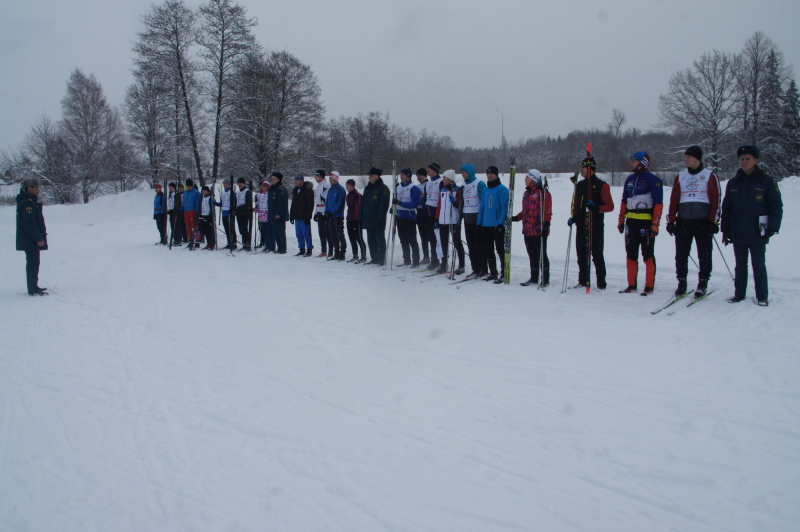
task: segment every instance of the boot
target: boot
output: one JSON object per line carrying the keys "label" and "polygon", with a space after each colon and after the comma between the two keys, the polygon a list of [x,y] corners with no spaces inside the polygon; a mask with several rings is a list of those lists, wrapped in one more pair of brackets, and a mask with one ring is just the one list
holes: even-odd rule
{"label": "boot", "polygon": [[675,291],[675,296],[678,297],[685,295],[687,291],[687,282],[685,278],[679,278],[678,281],[678,286],[676,290]]}
{"label": "boot", "polygon": [[294,256],[305,256],[306,253],[306,249],[304,248],[300,248],[298,253]]}
{"label": "boot", "polygon": [[424,258],[418,263],[421,265],[425,265],[429,263],[430,262],[430,258],[428,256],[424,256]]}
{"label": "boot", "polygon": [[637,287],[634,283],[634,285],[630,285],[626,288],[620,291],[619,293],[634,293],[637,291]]}
{"label": "boot", "polygon": [[305,253],[304,257],[312,257],[313,253],[313,248],[308,248]]}
{"label": "boot", "polygon": [[707,286],[708,280],[702,279],[700,279],[698,283],[697,288],[694,295],[696,299],[697,298],[704,296],[707,292]]}
{"label": "boot", "polygon": [[646,296],[652,295],[654,291],[654,287],[650,286],[645,286],[644,291],[639,295]]}
{"label": "boot", "polygon": [[464,273],[465,273],[465,268],[462,265],[453,272],[454,274],[455,275],[460,275]]}

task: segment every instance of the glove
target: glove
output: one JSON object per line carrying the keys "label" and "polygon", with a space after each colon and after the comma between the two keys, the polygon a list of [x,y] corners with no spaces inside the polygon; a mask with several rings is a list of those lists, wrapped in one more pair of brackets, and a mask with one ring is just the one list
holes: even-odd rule
{"label": "glove", "polygon": [[767,229],[765,233],[765,235],[768,239],[769,238],[777,234],[777,231],[771,229]]}
{"label": "glove", "polygon": [[331,218],[331,212],[326,212],[323,214],[323,218],[325,221],[329,221]]}
{"label": "glove", "polygon": [[313,217],[313,221],[315,222],[319,222],[320,220],[320,213],[315,213]]}
{"label": "glove", "polygon": [[573,218],[570,217],[567,222],[568,226],[570,227],[575,223],[573,219]]}
{"label": "glove", "polygon": [[449,200],[452,205],[456,205],[456,200],[454,196],[450,196],[449,199]]}
{"label": "glove", "polygon": [[439,224],[438,221],[434,221],[433,226],[434,230],[439,228]]}
{"label": "glove", "polygon": [[587,210],[591,210],[593,211],[597,210],[597,206],[595,202],[590,200],[586,202],[586,206]]}
{"label": "glove", "polygon": [[393,198],[392,200],[392,204],[394,205],[398,205],[402,202],[397,198]]}
{"label": "glove", "polygon": [[572,184],[576,184],[578,179],[579,173],[580,172],[576,172],[570,177],[570,181],[574,183]]}
{"label": "glove", "polygon": [[719,231],[719,224],[714,222],[709,222],[708,227],[708,234],[713,235],[717,234]]}
{"label": "glove", "polygon": [[669,235],[674,236],[675,232],[675,221],[671,221],[667,223],[666,228],[667,231]]}
{"label": "glove", "polygon": [[658,236],[659,231],[659,227],[656,225],[651,225],[651,229],[650,234],[651,238],[654,238]]}
{"label": "glove", "polygon": [[158,217],[154,214],[153,216],[153,220],[156,220],[157,218]]}
{"label": "glove", "polygon": [[542,232],[542,237],[548,237],[550,233],[550,227],[551,223],[549,222],[545,222],[543,223]]}
{"label": "glove", "polygon": [[620,234],[623,234],[625,230],[625,223],[623,222],[617,226],[617,228]]}
{"label": "glove", "polygon": [[498,224],[495,229],[497,233],[503,233],[505,229],[505,226],[501,224]]}
{"label": "glove", "polygon": [[517,222],[521,220],[521,217],[517,215],[513,216],[512,217],[512,222]]}
{"label": "glove", "polygon": [[724,245],[728,245],[732,243],[731,236],[729,232],[723,232],[722,240]]}

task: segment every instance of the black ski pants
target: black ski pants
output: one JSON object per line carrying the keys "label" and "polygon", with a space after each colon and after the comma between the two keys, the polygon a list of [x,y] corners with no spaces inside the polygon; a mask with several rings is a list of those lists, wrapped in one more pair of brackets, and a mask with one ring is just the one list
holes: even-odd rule
{"label": "black ski pants", "polygon": [[329,233],[329,226],[328,222],[324,217],[322,213],[317,213],[316,217],[317,221],[319,238],[321,245],[321,253],[328,253],[333,251],[333,245],[331,237]]}
{"label": "black ski pants", "polygon": [[483,247],[481,241],[479,226],[475,223],[464,223],[465,234],[472,272],[477,274],[485,271],[486,260],[484,257]]}
{"label": "black ski pants", "polygon": [[244,249],[250,249],[251,245],[250,230],[251,217],[249,211],[245,208],[235,214],[239,231],[242,236],[242,244]]}
{"label": "black ski pants", "polygon": [[224,230],[226,235],[227,243],[227,248],[235,249],[237,240],[235,225],[232,221],[230,214],[222,216],[222,221]]}
{"label": "black ski pants", "polygon": [[496,260],[495,251],[500,261],[500,276],[504,276],[505,260],[505,230],[504,226],[481,226],[481,233],[485,260],[488,265],[488,271],[494,275],[498,275],[498,270]]}
{"label": "black ski pants", "polygon": [[427,237],[430,247],[430,257],[431,261],[438,261],[438,256],[437,247],[438,239],[436,233],[435,224],[437,220],[436,217],[436,207],[432,207],[427,205],[424,207],[426,210],[425,225]]}
{"label": "black ski pants", "polygon": [[183,225],[182,220],[182,212],[180,216],[178,212],[174,210],[169,211],[169,220],[172,239],[172,244],[180,244],[184,241],[182,237],[183,234],[181,229]]}
{"label": "black ski pants", "polygon": [[675,226],[676,266],[676,278],[681,279],[687,279],[688,273],[688,263],[693,241],[696,243],[699,267],[699,280],[710,280],[712,268],[712,254],[713,250],[712,235],[708,231],[709,223],[706,218],[691,220],[678,219]]}
{"label": "black ski pants", "polygon": [[161,214],[157,214],[154,216],[159,233],[160,237],[160,244],[168,244],[166,229],[166,213]]}
{"label": "black ski pants", "polygon": [[363,232],[359,221],[347,221],[346,224],[348,236],[350,243],[352,252],[353,250],[354,258],[359,256],[359,250],[361,258],[366,258],[366,244],[363,237]]}
{"label": "black ski pants", "polygon": [[341,217],[332,217],[328,219],[328,233],[330,236],[330,245],[329,249],[332,251],[335,257],[344,257],[347,249],[346,241],[344,231],[344,219]]}
{"label": "black ski pants", "polygon": [[206,242],[207,246],[216,247],[216,233],[214,223],[214,219],[210,216],[200,216],[199,220],[200,224],[200,228],[202,233],[205,237]]}
{"label": "black ski pants", "polygon": [[465,258],[463,243],[461,239],[461,228],[460,223],[454,224],[444,224],[439,226],[439,233],[441,241],[442,251],[442,255],[441,262],[443,270],[449,270],[449,264],[448,260],[450,249],[450,240],[452,239],[458,261],[458,268],[464,268]]}
{"label": "black ski pants", "polygon": [[436,254],[435,248],[436,244],[435,241],[431,241],[428,227],[427,214],[427,208],[424,206],[417,210],[417,219],[416,224],[420,239],[420,245],[423,257],[428,259]]}
{"label": "black ski pants", "polygon": [[768,300],[768,280],[765,256],[766,250],[766,244],[756,245],[743,245],[734,243],[735,265],[735,296],[743,299],[746,295],[748,280],[748,256],[752,263],[756,297],[759,300]]}
{"label": "black ski pants", "polygon": [[[549,259],[547,253],[547,241],[548,237],[532,236],[524,236],[526,248],[529,258],[531,274],[531,278],[537,282],[541,282],[543,286],[549,285],[550,269]],[[542,279],[540,279],[540,259],[542,259],[543,269]]]}
{"label": "black ski pants", "polygon": [[[597,287],[605,289],[606,285],[606,267],[604,259],[604,224],[594,221],[592,229],[592,239],[591,254],[596,276]],[[575,241],[577,262],[579,271],[578,278],[578,284],[583,286],[589,284],[588,241],[586,229],[584,225],[580,223],[576,223],[576,237]]]}
{"label": "black ski pants", "polygon": [[367,242],[369,249],[372,263],[379,265],[384,265],[386,254],[386,240],[384,228],[377,229],[367,229]]}
{"label": "black ski pants", "polygon": [[417,225],[415,220],[397,218],[396,221],[397,236],[399,237],[401,245],[403,258],[403,264],[408,265],[414,264],[418,266],[419,260],[419,247],[416,234],[416,227]]}
{"label": "black ski pants", "polygon": [[277,250],[277,253],[287,253],[286,220],[277,220],[269,223],[272,227]]}

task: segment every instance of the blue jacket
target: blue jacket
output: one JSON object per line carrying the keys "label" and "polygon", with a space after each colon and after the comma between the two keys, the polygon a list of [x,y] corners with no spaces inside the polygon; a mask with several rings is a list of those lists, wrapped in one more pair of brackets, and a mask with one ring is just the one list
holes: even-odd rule
{"label": "blue jacket", "polygon": [[481,196],[477,224],[479,226],[490,227],[494,227],[505,224],[507,215],[509,191],[507,187],[501,183],[498,178],[494,186],[491,181],[486,187]]}
{"label": "blue jacket", "polygon": [[734,177],[728,181],[722,207],[721,229],[723,233],[728,233],[733,243],[740,245],[762,245],[769,242],[769,237],[761,235],[759,224],[759,216],[768,216],[766,230],[777,233],[780,229],[782,220],[783,208],[781,194],[777,183],[760,168],[757,166],[749,177],[740,169]]}
{"label": "blue jacket", "polygon": [[413,220],[416,221],[417,217],[416,210],[420,203],[421,199],[421,192],[418,186],[409,181],[408,183],[400,183],[399,186],[405,188],[410,186],[410,201],[400,203],[399,206],[404,208],[397,210],[397,219]]}
{"label": "blue jacket", "polygon": [[[270,223],[283,222],[285,223],[289,218],[288,195],[288,191],[282,184],[278,184],[271,187],[268,193],[268,207]],[[279,215],[279,219],[275,217]]]}
{"label": "blue jacket", "polygon": [[[47,237],[46,228],[42,212],[41,207],[37,202],[38,197],[28,193],[26,190],[22,190],[17,197],[16,249],[22,251],[47,250]],[[44,240],[44,247],[39,247],[36,243]]]}
{"label": "blue jacket", "polygon": [[184,212],[189,212],[198,210],[200,203],[201,194],[195,187],[190,190],[186,190],[182,195],[182,201],[181,210]]}
{"label": "blue jacket", "polygon": [[154,202],[154,215],[164,214],[166,211],[166,205],[164,193],[160,193],[155,195]]}
{"label": "blue jacket", "polygon": [[336,184],[330,187],[327,194],[324,212],[327,213],[331,213],[331,218],[344,218],[344,212],[346,191],[342,185],[337,182]]}

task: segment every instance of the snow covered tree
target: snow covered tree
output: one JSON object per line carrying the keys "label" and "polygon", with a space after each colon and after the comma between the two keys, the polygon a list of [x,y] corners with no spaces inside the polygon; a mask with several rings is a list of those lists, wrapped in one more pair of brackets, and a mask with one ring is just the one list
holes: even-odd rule
{"label": "snow covered tree", "polygon": [[796,81],[791,80],[782,100],[782,136],[781,143],[783,146],[784,163],[787,175],[792,176],[796,176],[800,175],[800,91],[799,93]]}

